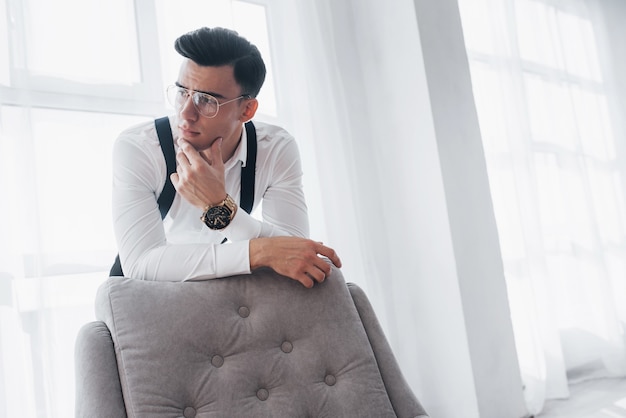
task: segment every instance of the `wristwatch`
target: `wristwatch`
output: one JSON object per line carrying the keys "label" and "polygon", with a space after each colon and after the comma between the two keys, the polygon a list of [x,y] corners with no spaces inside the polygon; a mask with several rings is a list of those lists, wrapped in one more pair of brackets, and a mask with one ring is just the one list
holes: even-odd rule
{"label": "wristwatch", "polygon": [[204,222],[206,226],[213,230],[220,230],[226,228],[230,223],[234,217],[237,209],[237,205],[231,197],[227,194],[226,198],[221,202],[215,205],[210,205],[206,207],[200,219]]}

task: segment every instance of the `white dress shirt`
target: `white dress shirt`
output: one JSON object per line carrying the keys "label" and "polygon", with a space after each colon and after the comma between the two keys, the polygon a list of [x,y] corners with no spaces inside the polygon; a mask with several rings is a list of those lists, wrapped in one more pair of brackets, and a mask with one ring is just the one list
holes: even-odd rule
{"label": "white dress shirt", "polygon": [[[254,121],[258,144],[255,181],[254,209],[262,202],[262,221],[256,219],[240,208],[229,226],[220,231],[211,230],[200,220],[202,210],[190,204],[177,193],[165,219],[161,220],[157,200],[164,186],[167,173],[165,160],[159,144],[155,126],[153,121],[129,128],[121,133],[113,148],[113,188],[112,205],[114,229],[123,270],[126,277],[149,280],[167,281],[200,280],[250,273],[249,252],[249,240],[254,238],[287,235],[309,237],[308,217],[302,184],[302,170],[297,144],[291,135],[280,127]],[[247,155],[246,129],[243,129],[242,138],[233,156],[225,164],[225,184],[227,192],[238,204],[240,200],[241,168],[245,164]],[[170,117],[174,138],[177,137],[176,120]],[[227,237],[229,242],[220,244]]]}

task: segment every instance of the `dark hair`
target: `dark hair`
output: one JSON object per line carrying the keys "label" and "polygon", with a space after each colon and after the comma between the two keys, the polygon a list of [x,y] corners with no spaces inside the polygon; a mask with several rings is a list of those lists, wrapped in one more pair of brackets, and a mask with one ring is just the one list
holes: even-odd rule
{"label": "dark hair", "polygon": [[213,28],[204,27],[180,36],[175,42],[175,49],[181,55],[202,66],[220,66],[229,65],[233,67],[235,80],[242,88],[242,94],[257,97],[266,76],[266,68],[258,48],[240,35],[235,31],[219,27]]}

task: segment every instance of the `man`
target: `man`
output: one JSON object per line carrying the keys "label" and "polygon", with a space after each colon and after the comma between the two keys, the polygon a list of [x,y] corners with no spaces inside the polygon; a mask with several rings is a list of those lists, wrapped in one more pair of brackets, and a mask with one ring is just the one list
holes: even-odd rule
{"label": "man", "polygon": [[303,192],[300,160],[295,140],[282,128],[254,121],[257,139],[257,153],[254,187],[254,207],[262,202],[263,222],[255,219],[239,207],[242,164],[246,163],[248,134],[243,125],[254,117],[258,104],[256,97],[265,79],[265,66],[257,48],[233,31],[220,28],[203,28],[183,35],[175,41],[175,49],[184,58],[176,85],[168,88],[168,95],[176,110],[176,117],[169,117],[176,150],[176,171],[170,177],[176,191],[171,207],[163,221],[157,206],[157,200],[165,184],[167,173],[166,164],[153,121],[125,130],[115,143],[113,158],[113,210],[114,226],[122,268],[126,277],[150,280],[201,280],[248,273],[262,267],[268,267],[309,287],[324,280],[332,268],[323,256],[340,268],[341,263],[334,250],[308,238],[307,211]]}

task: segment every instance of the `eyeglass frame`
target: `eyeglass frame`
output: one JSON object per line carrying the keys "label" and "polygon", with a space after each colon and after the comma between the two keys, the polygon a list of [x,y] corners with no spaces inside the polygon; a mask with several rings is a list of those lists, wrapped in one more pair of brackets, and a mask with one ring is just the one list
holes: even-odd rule
{"label": "eyeglass frame", "polygon": [[[194,108],[198,113],[200,115],[207,118],[213,118],[217,116],[219,112],[221,106],[230,103],[234,102],[241,99],[248,99],[253,98],[248,94],[243,94],[233,99],[228,100],[220,103],[217,97],[207,92],[200,91],[191,89],[183,86],[176,82],[175,84],[171,85],[166,88],[166,96],[171,105],[177,110],[183,107],[183,103],[179,104],[171,102],[169,91],[174,88],[181,89],[185,91],[187,95],[186,99],[184,103],[190,98],[191,98]],[[215,113],[211,116],[203,114],[198,107],[194,98],[196,94],[203,96],[207,96],[212,99],[214,99],[217,106]]]}

